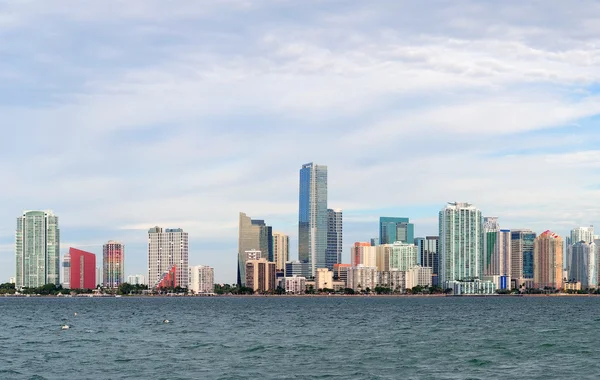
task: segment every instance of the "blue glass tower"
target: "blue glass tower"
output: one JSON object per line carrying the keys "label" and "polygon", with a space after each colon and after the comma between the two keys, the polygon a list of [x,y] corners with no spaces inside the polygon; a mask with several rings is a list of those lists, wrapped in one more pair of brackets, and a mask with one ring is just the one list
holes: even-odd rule
{"label": "blue glass tower", "polygon": [[309,263],[309,267],[312,277],[314,275],[316,268],[326,268],[326,260],[328,229],[327,192],[327,166],[319,165],[313,163],[309,163],[302,166],[300,170],[299,201],[299,243],[298,247],[299,259],[302,262]]}
{"label": "blue glass tower", "polygon": [[380,217],[379,240],[379,244],[392,244],[397,241],[399,241],[410,244],[414,244],[414,225],[409,222],[409,218],[401,217]]}

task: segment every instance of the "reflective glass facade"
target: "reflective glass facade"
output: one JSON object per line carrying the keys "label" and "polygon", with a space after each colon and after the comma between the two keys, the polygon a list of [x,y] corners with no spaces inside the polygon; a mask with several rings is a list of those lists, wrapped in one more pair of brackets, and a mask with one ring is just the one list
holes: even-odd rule
{"label": "reflective glass facade", "polygon": [[409,218],[401,217],[380,217],[379,234],[379,244],[392,244],[397,241],[399,241],[410,244],[414,244],[414,225],[409,222]]}
{"label": "reflective glass facade", "polygon": [[240,213],[239,218],[238,256],[238,266],[237,281],[238,285],[245,285],[245,275],[247,258],[244,252],[256,250],[261,252],[261,256],[269,261],[274,261],[274,247],[272,227],[265,224],[264,220],[256,220],[252,219],[244,213]]}
{"label": "reflective glass facade", "polygon": [[336,209],[337,210],[328,209],[328,227],[327,242],[326,265],[329,270],[333,270],[335,264],[341,263],[342,247],[343,243],[342,241],[343,237],[342,230],[342,210]]}
{"label": "reflective glass facade", "polygon": [[327,267],[326,260],[328,225],[327,200],[327,166],[319,165],[313,163],[309,163],[302,166],[300,173],[299,196],[299,242],[298,249],[300,261],[308,263],[313,277],[316,268],[323,268]]}
{"label": "reflective glass facade", "polygon": [[533,279],[534,273],[533,263],[534,259],[534,242],[536,237],[536,233],[527,229],[520,230],[511,230],[511,277],[514,279]]}

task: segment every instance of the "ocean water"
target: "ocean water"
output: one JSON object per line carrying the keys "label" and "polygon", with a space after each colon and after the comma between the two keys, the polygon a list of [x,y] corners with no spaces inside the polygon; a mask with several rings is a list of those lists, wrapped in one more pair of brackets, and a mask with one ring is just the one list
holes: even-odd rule
{"label": "ocean water", "polygon": [[[600,297],[491,297],[483,298],[449,297],[424,298],[410,297],[298,297],[124,298],[0,298],[0,379],[342,379],[595,379],[600,377]],[[60,330],[63,323],[70,324],[70,330]]]}

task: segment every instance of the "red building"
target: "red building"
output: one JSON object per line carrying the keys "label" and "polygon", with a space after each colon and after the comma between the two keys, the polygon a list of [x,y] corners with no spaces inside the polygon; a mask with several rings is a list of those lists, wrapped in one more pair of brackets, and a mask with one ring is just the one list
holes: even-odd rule
{"label": "red building", "polygon": [[95,254],[74,248],[69,248],[70,262],[70,270],[69,283],[71,289],[96,289],[96,258]]}

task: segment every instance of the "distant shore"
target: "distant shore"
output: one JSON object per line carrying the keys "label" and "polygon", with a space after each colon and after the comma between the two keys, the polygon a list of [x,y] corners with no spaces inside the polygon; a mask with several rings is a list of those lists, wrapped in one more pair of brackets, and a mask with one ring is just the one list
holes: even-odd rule
{"label": "distant shore", "polygon": [[336,298],[344,297],[355,298],[416,298],[449,297],[548,297],[595,297],[600,296],[600,294],[578,294],[554,293],[552,294],[463,294],[459,295],[433,294],[373,294],[366,295],[362,294],[283,294],[279,295],[275,294],[255,294],[251,295],[243,294],[217,294],[195,295],[142,295],[138,294],[126,295],[78,295],[74,296],[54,295],[22,295],[8,294],[0,295],[0,297],[11,298],[204,298],[208,297],[243,298]]}

